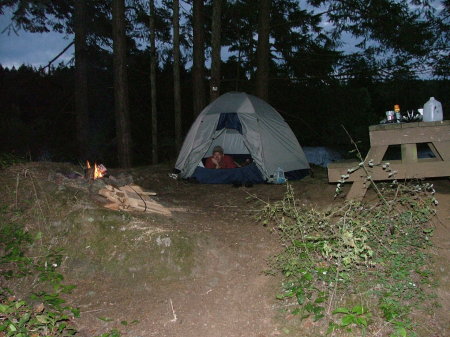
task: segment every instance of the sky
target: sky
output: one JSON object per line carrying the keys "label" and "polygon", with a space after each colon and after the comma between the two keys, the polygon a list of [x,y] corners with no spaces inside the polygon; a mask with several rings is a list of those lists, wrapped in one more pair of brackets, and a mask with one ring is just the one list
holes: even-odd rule
{"label": "sky", "polygon": [[[12,68],[13,66],[18,67],[23,64],[30,65],[34,67],[44,66],[64,49],[71,41],[72,37],[67,38],[64,35],[52,32],[50,33],[29,33],[21,30],[16,33],[11,30],[10,32],[4,31],[10,23],[10,14],[6,13],[0,16],[0,64],[4,67]],[[53,65],[57,65],[61,62],[67,63],[72,59],[74,51],[73,46],[64,53]]]}
{"label": "sky", "polygon": [[[16,68],[23,64],[29,65],[35,67],[45,66],[69,44],[73,38],[73,36],[68,37],[62,34],[53,32],[47,33],[29,33],[21,30],[16,33],[13,31],[4,31],[11,22],[11,11],[5,8],[5,14],[0,16],[0,64],[4,67],[12,68],[14,66]],[[343,41],[347,42],[341,47],[346,52],[354,52],[358,50],[355,46],[355,40],[348,34],[343,36]],[[57,65],[61,62],[67,63],[73,58],[74,52],[73,46],[65,52],[53,65]],[[442,9],[441,1],[436,1],[438,10]],[[325,21],[324,26],[327,26]]]}
{"label": "sky", "polygon": [[[36,67],[44,66],[57,55],[70,43],[73,36],[68,37],[63,34],[53,32],[45,33],[29,33],[23,30],[17,32],[11,31],[4,31],[11,22],[11,17],[10,13],[6,13],[0,16],[0,63],[3,67],[12,68],[13,66],[17,68],[21,65],[24,64]],[[53,65],[57,65],[61,62],[68,63],[73,58],[74,52],[74,48],[72,45]]]}

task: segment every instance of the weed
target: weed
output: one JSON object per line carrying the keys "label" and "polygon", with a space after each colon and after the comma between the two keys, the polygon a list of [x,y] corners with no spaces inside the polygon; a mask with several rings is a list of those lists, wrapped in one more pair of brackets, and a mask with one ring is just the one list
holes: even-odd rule
{"label": "weed", "polygon": [[119,331],[115,329],[114,329],[110,331],[102,334],[98,336],[95,337],[120,337],[121,335],[120,331]]}
{"label": "weed", "polygon": [[350,308],[341,307],[333,310],[332,314],[338,314],[342,315],[340,323],[330,322],[329,327],[327,332],[328,334],[333,332],[337,329],[344,329],[347,331],[351,332],[351,326],[357,326],[361,330],[363,335],[365,335],[367,327],[372,315],[365,306],[357,305],[349,309]]}
{"label": "weed", "polygon": [[[428,222],[434,214],[434,197],[429,193],[430,185],[395,185],[394,189],[389,185],[380,185],[378,191],[384,195],[378,203],[371,205],[351,201],[327,211],[301,208],[295,198],[292,186],[288,185],[283,200],[265,206],[260,214],[260,220],[266,224],[272,223],[279,234],[284,250],[270,261],[271,272],[281,271],[284,275],[283,292],[276,298],[284,300],[296,299],[297,307],[291,312],[305,318],[312,315],[315,321],[326,317],[330,322],[330,331],[351,329],[357,327],[364,336],[370,322],[384,320],[391,331],[392,336],[413,335],[413,328],[407,319],[411,309],[428,298],[423,285],[432,283],[432,274],[426,267],[429,262],[429,256],[423,251],[430,246],[429,238],[434,233]],[[348,301],[354,296],[363,298],[367,305],[353,305],[349,307],[340,305],[338,309],[331,310],[342,302]],[[343,316],[338,324],[332,320],[335,315]]]}
{"label": "weed", "polygon": [[0,236],[2,239],[0,243],[0,251],[4,253],[0,257],[0,277],[5,277],[6,279],[10,279],[14,277],[23,277],[31,273],[30,269],[32,265],[32,259],[25,256],[22,247],[27,244],[29,244],[33,241],[31,235],[15,225],[11,224],[3,224],[0,228]]}
{"label": "weed", "polygon": [[53,292],[49,293],[43,290],[29,294],[31,300],[39,304],[34,307],[25,300],[18,300],[7,288],[0,287],[0,331],[5,332],[7,336],[26,337],[29,331],[36,335],[61,336],[73,335],[77,331],[69,325],[71,319],[67,313],[71,313],[71,317],[76,317],[79,313],[78,309],[64,305],[65,301],[59,295],[70,292],[73,286],[64,285],[62,275],[55,270],[60,264],[62,256],[59,251],[50,251],[41,258],[31,258],[26,256],[26,251],[33,242],[32,236],[20,226],[9,224],[5,224],[0,229],[1,238],[0,251],[4,253],[0,257],[0,277],[7,279],[18,278],[36,274],[42,285],[49,284],[53,286]]}
{"label": "weed", "polygon": [[3,169],[13,165],[19,163],[25,162],[25,159],[21,157],[11,153],[0,153],[0,169]]}
{"label": "weed", "polygon": [[67,336],[76,334],[76,330],[69,325],[71,319],[66,315],[59,311],[55,311],[43,305],[42,303],[33,307],[24,300],[17,300],[14,296],[6,297],[4,291],[0,296],[0,332],[4,332],[8,336],[24,337],[30,334],[37,336],[41,335],[50,336]]}

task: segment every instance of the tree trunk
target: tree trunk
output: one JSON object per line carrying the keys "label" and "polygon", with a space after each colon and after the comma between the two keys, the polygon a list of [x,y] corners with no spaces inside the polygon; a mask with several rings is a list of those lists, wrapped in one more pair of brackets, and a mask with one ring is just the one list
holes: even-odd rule
{"label": "tree trunk", "polygon": [[180,151],[182,144],[182,129],[181,106],[181,100],[180,77],[180,43],[179,20],[179,0],[173,0],[173,16],[172,20],[173,26],[173,69],[174,91],[174,102],[175,124],[175,142],[176,152]]}
{"label": "tree trunk", "polygon": [[86,25],[86,0],[75,1],[74,16],[75,46],[75,99],[76,121],[76,135],[78,146],[78,154],[80,159],[87,159],[89,132],[88,98],[87,64]]}
{"label": "tree trunk", "polygon": [[212,26],[212,56],[211,71],[210,94],[210,100],[211,102],[220,96],[221,72],[221,24],[222,4],[222,0],[214,0],[213,3]]}
{"label": "tree trunk", "polygon": [[204,35],[203,14],[204,0],[193,0],[193,67],[192,71],[193,85],[194,118],[198,115],[205,106],[205,96],[204,73],[204,64],[205,60],[204,51]]}
{"label": "tree trunk", "polygon": [[113,40],[113,56],[114,78],[114,91],[115,107],[116,129],[116,133],[118,152],[118,158],[120,167],[125,168],[131,167],[131,142],[130,127],[128,105],[128,90],[126,62],[125,18],[125,11],[124,0],[112,0],[112,6]]}
{"label": "tree trunk", "polygon": [[150,0],[150,19],[149,23],[150,33],[150,73],[151,95],[151,105],[152,137],[152,164],[158,164],[158,130],[157,123],[156,86],[156,50],[155,17],[155,5],[154,0]]}
{"label": "tree trunk", "polygon": [[258,19],[258,34],[257,57],[256,84],[256,95],[265,100],[268,100],[269,74],[269,67],[270,47],[269,43],[270,29],[270,14],[271,0],[260,0],[260,7]]}
{"label": "tree trunk", "polygon": [[237,40],[239,41],[239,45],[237,61],[236,65],[235,84],[235,91],[239,91],[240,72],[242,59],[241,53],[242,49],[241,31],[239,28],[238,33],[238,35]]}

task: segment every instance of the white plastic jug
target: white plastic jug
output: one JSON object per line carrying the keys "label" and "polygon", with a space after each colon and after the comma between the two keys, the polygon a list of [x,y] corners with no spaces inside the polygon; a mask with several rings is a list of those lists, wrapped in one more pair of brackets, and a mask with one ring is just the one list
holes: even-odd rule
{"label": "white plastic jug", "polygon": [[274,183],[277,184],[282,184],[286,182],[286,179],[284,174],[284,170],[282,168],[278,167],[274,174]]}
{"label": "white plastic jug", "polygon": [[430,99],[424,104],[423,111],[423,121],[425,122],[442,121],[443,119],[443,114],[442,107],[441,103],[434,98],[435,97],[430,97]]}

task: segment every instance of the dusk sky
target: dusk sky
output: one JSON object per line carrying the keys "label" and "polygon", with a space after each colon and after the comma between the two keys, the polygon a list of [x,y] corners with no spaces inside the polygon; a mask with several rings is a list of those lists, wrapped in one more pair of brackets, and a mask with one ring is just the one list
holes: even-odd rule
{"label": "dusk sky", "polygon": [[[5,9],[5,14],[0,16],[0,64],[4,67],[10,68],[14,66],[17,67],[23,64],[30,65],[34,67],[44,66],[64,49],[70,43],[72,36],[67,37],[62,34],[52,32],[48,33],[29,33],[22,30],[16,32],[6,29],[11,22],[11,9]],[[346,52],[354,52],[359,50],[355,46],[356,40],[349,34],[343,34],[343,40],[345,43],[340,49]],[[61,62],[67,63],[73,58],[74,50],[73,45],[52,65],[56,66]],[[439,0],[435,4],[437,11],[442,10],[442,6]],[[326,28],[327,22],[322,23]]]}
{"label": "dusk sky", "polygon": [[[14,66],[17,67],[23,64],[30,65],[35,67],[44,66],[67,46],[71,41],[65,38],[64,35],[53,33],[29,33],[22,30],[18,31],[17,34],[13,31],[4,31],[10,23],[10,16],[6,12],[5,15],[0,15],[0,64],[4,67],[10,68]],[[62,62],[67,63],[73,56],[73,46],[53,64],[56,65]]]}

